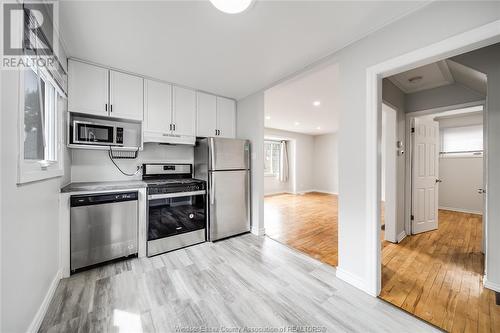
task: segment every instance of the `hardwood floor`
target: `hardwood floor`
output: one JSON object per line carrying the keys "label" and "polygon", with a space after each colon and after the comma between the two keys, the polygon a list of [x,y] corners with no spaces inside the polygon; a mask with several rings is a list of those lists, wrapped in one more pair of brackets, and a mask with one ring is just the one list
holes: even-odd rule
{"label": "hardwood floor", "polygon": [[307,254],[312,257],[333,266],[338,266],[338,201],[336,195],[313,192],[302,195],[284,194],[265,197],[265,210],[264,214],[266,233],[271,238]]}
{"label": "hardwood floor", "polygon": [[249,332],[279,331],[288,332],[436,332],[434,328],[385,302],[372,297],[345,283],[335,277],[335,269],[268,238],[249,234],[214,243],[204,243],[150,258],[130,259],[80,273],[60,281],[39,332],[196,332],[209,331],[242,332],[246,327]]}
{"label": "hardwood floor", "polygon": [[439,210],[439,230],[433,231],[407,237],[399,244],[383,242],[382,273],[382,289],[381,298],[447,331],[454,332],[500,332],[500,306],[495,306],[495,293],[482,287],[482,282],[484,267],[484,256],[481,252],[482,226],[482,217],[478,215]]}

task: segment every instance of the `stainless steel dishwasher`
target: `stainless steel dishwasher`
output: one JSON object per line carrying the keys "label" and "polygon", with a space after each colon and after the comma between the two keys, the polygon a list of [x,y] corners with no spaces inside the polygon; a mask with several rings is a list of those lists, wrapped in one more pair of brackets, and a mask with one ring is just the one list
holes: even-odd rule
{"label": "stainless steel dishwasher", "polygon": [[122,257],[126,257],[137,253],[138,235],[138,191],[132,192],[108,193],[71,196],[70,238],[71,258],[70,268],[72,272],[81,268],[101,263]]}

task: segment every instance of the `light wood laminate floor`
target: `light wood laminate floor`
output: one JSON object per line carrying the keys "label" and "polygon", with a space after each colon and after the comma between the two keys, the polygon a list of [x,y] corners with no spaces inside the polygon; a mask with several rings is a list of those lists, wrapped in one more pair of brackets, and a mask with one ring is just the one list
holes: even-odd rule
{"label": "light wood laminate floor", "polygon": [[495,305],[495,296],[493,292],[482,287],[484,266],[484,256],[481,252],[482,226],[482,217],[478,215],[439,210],[439,226],[437,230],[407,237],[399,244],[383,242],[382,273],[382,292],[380,297],[437,326],[451,332],[500,332],[500,307]]}
{"label": "light wood laminate floor", "polygon": [[332,266],[338,266],[338,201],[336,195],[313,192],[302,195],[284,194],[265,197],[265,211],[264,215],[266,232],[268,236],[278,241]]}
{"label": "light wood laminate floor", "polygon": [[205,243],[150,258],[132,259],[77,274],[60,282],[41,327],[40,332],[174,332],[181,327],[195,332],[207,327],[212,329],[253,327],[286,328],[293,325],[304,326],[315,326],[328,332],[434,332],[434,328],[385,302],[370,296],[335,278],[335,269],[270,239],[249,234],[214,243]]}

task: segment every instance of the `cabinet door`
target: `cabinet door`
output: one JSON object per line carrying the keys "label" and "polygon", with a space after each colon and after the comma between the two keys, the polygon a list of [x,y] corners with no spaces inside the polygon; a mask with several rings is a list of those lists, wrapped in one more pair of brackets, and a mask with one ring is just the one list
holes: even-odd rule
{"label": "cabinet door", "polygon": [[204,137],[211,137],[216,136],[217,113],[216,104],[216,96],[204,93],[197,92],[197,136]]}
{"label": "cabinet door", "polygon": [[144,104],[143,95],[143,78],[136,76],[114,71],[110,71],[110,116],[126,119],[137,120],[143,120],[143,108]]}
{"label": "cabinet door", "polygon": [[227,138],[235,138],[236,134],[235,127],[236,106],[234,100],[229,99],[221,97],[217,97],[217,128],[219,131],[219,136]]}
{"label": "cabinet door", "polygon": [[169,84],[151,80],[145,80],[144,83],[145,87],[144,120],[144,132],[165,133],[169,133],[172,122],[172,86]]}
{"label": "cabinet door", "polygon": [[196,94],[194,90],[184,88],[175,86],[173,88],[173,114],[174,133],[179,135],[190,136],[196,136]]}
{"label": "cabinet door", "polygon": [[104,68],[76,61],[70,60],[68,70],[69,79],[68,80],[68,110],[74,112],[104,116],[108,116],[108,80],[109,70]]}

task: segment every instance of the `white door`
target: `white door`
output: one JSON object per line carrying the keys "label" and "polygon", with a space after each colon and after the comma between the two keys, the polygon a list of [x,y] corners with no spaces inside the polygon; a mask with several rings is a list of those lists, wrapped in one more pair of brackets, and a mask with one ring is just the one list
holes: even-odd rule
{"label": "white door", "polygon": [[143,120],[143,114],[144,100],[143,95],[144,91],[143,84],[144,79],[140,77],[110,70],[110,116],[119,118],[135,120]]}
{"label": "white door", "polygon": [[233,100],[221,97],[217,97],[217,131],[218,136],[228,138],[235,138],[236,135],[235,130],[235,118],[236,108],[235,101]]}
{"label": "white door", "polygon": [[68,110],[74,112],[104,116],[108,116],[108,77],[109,73],[108,69],[72,60],[69,60],[68,67],[69,76],[68,83]]}
{"label": "white door", "polygon": [[173,126],[174,134],[185,136],[196,136],[196,92],[193,90],[175,86],[173,88]]}
{"label": "white door", "polygon": [[197,92],[197,129],[196,134],[200,137],[212,137],[216,136],[217,114],[216,96],[200,92]]}
{"label": "white door", "polygon": [[415,118],[414,123],[413,146],[413,168],[412,173],[413,177],[412,206],[413,215],[412,228],[412,233],[414,234],[436,229],[438,228],[438,184],[439,180],[438,176],[439,150],[439,127],[438,122],[428,119],[423,119]]}
{"label": "white door", "polygon": [[145,136],[152,135],[158,135],[170,133],[172,121],[172,86],[169,84],[152,80],[145,80],[144,83],[145,87],[144,120],[144,128]]}

